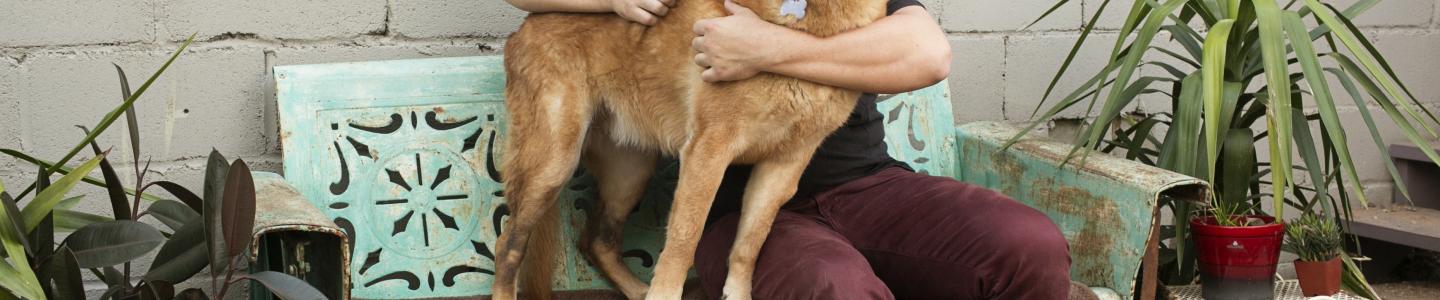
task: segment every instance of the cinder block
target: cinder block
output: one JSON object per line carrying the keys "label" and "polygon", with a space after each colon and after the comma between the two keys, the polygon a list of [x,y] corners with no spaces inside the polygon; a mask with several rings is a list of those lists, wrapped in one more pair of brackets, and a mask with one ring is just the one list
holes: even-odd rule
{"label": "cinder block", "polygon": [[[136,105],[141,135],[141,160],[167,161],[204,156],[214,147],[227,153],[256,154],[263,152],[264,138],[260,123],[263,94],[264,67],[262,50],[256,48],[222,48],[186,51],[140,99]],[[32,55],[24,64],[13,94],[21,103],[21,134],[32,154],[48,157],[58,157],[73,147],[83,136],[77,125],[92,127],[105,115],[120,104],[120,86],[112,62],[126,68],[132,88],[137,89],[156,68],[168,58],[169,49],[81,52],[45,52]],[[126,120],[121,116],[97,141],[102,148],[113,148],[121,163],[133,160],[128,140]]]}
{"label": "cinder block", "polygon": [[[1373,40],[1375,45],[1395,70],[1398,76],[1411,90],[1419,101],[1430,103],[1440,103],[1440,77],[1436,73],[1440,68],[1440,61],[1435,60],[1435,53],[1440,47],[1440,34],[1426,31],[1419,32],[1387,30],[1370,30],[1365,33]],[[1388,1],[1381,4],[1387,3],[1400,1]]]}
{"label": "cinder block", "polygon": [[262,38],[291,39],[318,39],[332,37],[343,37],[382,32],[386,29],[386,1],[362,0],[322,0],[300,1],[263,0],[241,1],[207,0],[167,0],[160,3],[161,19],[160,35],[167,40],[181,40],[193,33],[198,33],[198,39],[202,40],[228,34],[244,36],[253,35]]}
{"label": "cinder block", "polygon": [[[1055,4],[1055,0],[974,1],[970,0],[959,1],[952,0],[943,2],[943,29],[952,32],[986,32],[1019,30],[1028,25]],[[1081,8],[1081,1],[1071,1],[1030,29],[1038,31],[1051,30],[1067,30],[1080,28]]]}
{"label": "cinder block", "polygon": [[[1398,1],[1380,1],[1367,11],[1352,20],[1355,24],[1362,27],[1430,27],[1431,19],[1435,11],[1436,1],[1416,0],[1400,0]],[[1324,2],[1330,4],[1343,11],[1355,4],[1360,0],[1333,0]]]}
{"label": "cinder block", "polygon": [[[20,125],[19,100],[10,94],[15,82],[15,75],[19,70],[15,67],[6,63],[0,62],[0,148],[19,150],[23,151],[23,146],[20,137]],[[14,160],[8,156],[0,155],[0,173],[14,172]]]}
{"label": "cinder block", "polygon": [[0,28],[4,28],[4,34],[0,34],[0,46],[33,46],[141,42],[153,40],[153,33],[151,23],[155,18],[150,7],[133,1],[117,0],[56,0],[54,1],[5,1],[0,12]]}
{"label": "cinder block", "polygon": [[1096,26],[1097,30],[1117,30],[1123,27],[1133,4],[1127,1],[1112,1],[1105,7],[1103,15],[1100,10],[1103,0],[1084,0],[1083,7],[1083,16],[1081,20],[1081,28],[1090,21],[1097,14],[1102,15]]}
{"label": "cinder block", "polygon": [[986,36],[982,37],[951,37],[949,40],[952,51],[951,69],[949,82],[956,123],[961,124],[976,121],[992,121],[1004,119],[1005,73],[1005,38],[1000,36]]}
{"label": "cinder block", "polygon": [[394,0],[390,22],[391,30],[400,35],[413,38],[451,37],[460,36],[504,36],[516,30],[527,13],[517,9],[502,1],[457,1],[435,0]]}

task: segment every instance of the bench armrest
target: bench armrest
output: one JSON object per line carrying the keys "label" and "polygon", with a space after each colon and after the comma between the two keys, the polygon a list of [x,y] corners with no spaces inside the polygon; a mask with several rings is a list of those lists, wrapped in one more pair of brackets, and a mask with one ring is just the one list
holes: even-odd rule
{"label": "bench armrest", "polygon": [[[1203,199],[1210,189],[1204,181],[1147,165],[1095,152],[1082,162],[1078,157],[1066,165],[1062,165],[1073,145],[1028,136],[1007,149],[1001,148],[1021,130],[1013,126],[992,122],[978,122],[960,126],[956,131],[957,179],[996,190],[1043,212],[1057,224],[1069,242],[1072,280],[1096,287],[1110,288],[1127,300],[1140,292],[1146,300],[1153,297],[1158,254],[1159,198],[1164,197],[1189,200]],[[1135,285],[1143,264],[1146,269],[1139,289]]]}
{"label": "bench armrest", "polygon": [[[265,172],[253,172],[256,192],[255,220],[252,230],[250,272],[271,271],[283,272],[304,280],[332,299],[348,299],[350,287],[349,267],[351,247],[348,230],[341,228],[305,198],[285,179],[277,174]],[[264,299],[271,298],[267,289],[251,289],[252,293]]]}

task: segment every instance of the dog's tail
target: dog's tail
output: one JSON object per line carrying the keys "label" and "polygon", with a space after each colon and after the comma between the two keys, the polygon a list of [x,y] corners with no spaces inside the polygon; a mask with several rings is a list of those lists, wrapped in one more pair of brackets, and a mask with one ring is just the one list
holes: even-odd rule
{"label": "dog's tail", "polygon": [[557,249],[560,242],[558,236],[558,207],[547,209],[534,228],[528,242],[525,258],[521,264],[521,276],[520,280],[521,290],[529,299],[553,299],[552,284],[558,254]]}

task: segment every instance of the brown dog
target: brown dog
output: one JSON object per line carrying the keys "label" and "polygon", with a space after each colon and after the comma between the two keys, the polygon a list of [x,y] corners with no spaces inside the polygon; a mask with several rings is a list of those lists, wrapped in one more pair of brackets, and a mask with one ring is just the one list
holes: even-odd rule
{"label": "brown dog", "polygon": [[[532,14],[509,39],[505,49],[509,135],[503,167],[506,197],[513,214],[498,244],[493,291],[495,299],[514,299],[519,265],[524,260],[526,293],[537,298],[549,298],[557,240],[553,207],[559,191],[580,162],[598,179],[600,198],[578,247],[628,298],[679,299],[711,203],[727,166],[733,163],[756,165],[745,193],[738,237],[732,250],[724,292],[728,299],[749,299],[754,262],[780,206],[794,195],[799,178],[821,141],[845,122],[860,93],[767,73],[737,82],[705,83],[700,78],[701,69],[693,63],[692,26],[697,20],[724,16],[723,0],[678,0],[667,16],[649,27],[626,21],[612,14]],[[650,289],[622,264],[619,241],[623,223],[636,205],[660,155],[679,156],[682,165],[663,250]],[[768,21],[823,37],[864,26],[885,15],[885,0],[811,0],[803,18],[780,14],[781,0],[734,0]]]}

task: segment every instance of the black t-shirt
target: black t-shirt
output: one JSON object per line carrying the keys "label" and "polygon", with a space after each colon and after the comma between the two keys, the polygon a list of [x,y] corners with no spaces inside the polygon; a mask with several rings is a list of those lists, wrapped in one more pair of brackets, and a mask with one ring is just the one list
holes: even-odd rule
{"label": "black t-shirt", "polygon": [[[908,168],[905,164],[890,157],[884,139],[884,116],[877,110],[876,95],[867,93],[862,95],[845,124],[824,140],[801,177],[795,198],[805,198],[825,191],[855,179],[874,174],[884,169],[896,166]],[[752,168],[748,166],[733,166],[727,170],[710,214],[710,221],[740,209],[744,190]],[[907,6],[924,6],[915,0],[890,0],[887,5],[887,15]]]}

